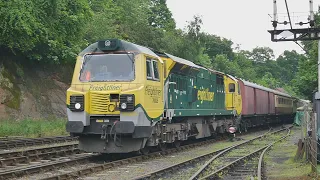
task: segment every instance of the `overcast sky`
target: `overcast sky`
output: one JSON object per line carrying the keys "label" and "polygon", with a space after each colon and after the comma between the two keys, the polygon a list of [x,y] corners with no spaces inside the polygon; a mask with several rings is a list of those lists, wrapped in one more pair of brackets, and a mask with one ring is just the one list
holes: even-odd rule
{"label": "overcast sky", "polygon": [[[284,50],[295,50],[302,54],[301,48],[293,42],[271,42],[271,37],[267,30],[273,29],[271,22],[271,17],[273,13],[273,0],[219,0],[167,0],[167,4],[172,13],[178,28],[183,28],[187,25],[187,21],[191,21],[194,15],[198,15],[202,16],[203,23],[202,30],[208,33],[213,34],[230,39],[236,44],[240,44],[240,49],[250,50],[257,46],[267,46],[273,49],[276,56],[280,55]],[[298,22],[301,21],[306,22],[309,14],[309,0],[287,0],[290,13],[292,15],[292,21]],[[285,0],[277,0],[279,21],[284,20],[286,15]],[[320,3],[320,0],[314,0],[314,11],[317,11]],[[279,25],[278,28],[290,28],[290,26]],[[301,26],[294,25],[294,27],[299,27]]]}

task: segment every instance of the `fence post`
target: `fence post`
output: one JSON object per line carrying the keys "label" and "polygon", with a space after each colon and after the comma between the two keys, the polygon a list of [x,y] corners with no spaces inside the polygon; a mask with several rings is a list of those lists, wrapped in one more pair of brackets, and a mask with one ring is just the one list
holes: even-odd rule
{"label": "fence post", "polygon": [[317,122],[316,124],[317,116],[316,118],[317,114],[315,113],[313,113],[312,116],[312,134],[311,147],[312,147],[310,151],[311,155],[311,159],[312,171],[316,173],[317,175],[317,137],[316,139],[317,135]]}
{"label": "fence post", "polygon": [[[309,137],[308,131],[311,129],[310,124],[310,118],[308,112],[309,114],[308,109],[308,107],[306,103],[304,103],[304,113],[304,117],[302,118],[303,120],[301,124],[302,124],[301,130],[303,135],[302,134],[302,138],[304,143],[304,149],[303,149],[306,154],[306,160],[308,161],[310,153],[309,148],[308,150],[309,140],[310,140]],[[302,157],[303,159],[303,155],[302,153]]]}

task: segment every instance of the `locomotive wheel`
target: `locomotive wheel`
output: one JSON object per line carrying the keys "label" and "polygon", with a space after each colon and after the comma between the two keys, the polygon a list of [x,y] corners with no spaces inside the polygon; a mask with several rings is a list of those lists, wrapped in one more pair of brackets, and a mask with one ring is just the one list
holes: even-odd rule
{"label": "locomotive wheel", "polygon": [[180,147],[181,143],[181,141],[177,140],[172,143],[173,147],[177,148]]}
{"label": "locomotive wheel", "polygon": [[150,148],[149,147],[145,147],[141,149],[140,148],[140,152],[142,155],[146,155],[149,154],[150,150]]}
{"label": "locomotive wheel", "polygon": [[167,144],[165,143],[160,143],[159,142],[158,147],[161,151],[165,151],[167,148]]}

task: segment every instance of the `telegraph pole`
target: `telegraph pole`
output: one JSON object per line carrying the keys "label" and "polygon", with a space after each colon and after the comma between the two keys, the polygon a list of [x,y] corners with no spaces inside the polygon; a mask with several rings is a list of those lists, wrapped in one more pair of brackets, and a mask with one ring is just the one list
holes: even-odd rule
{"label": "telegraph pole", "polygon": [[[296,23],[301,26],[305,24],[309,24],[311,26],[307,28],[294,28],[293,29],[288,6],[287,1],[288,0],[285,0],[286,7],[287,9],[288,17],[291,29],[277,29],[277,24],[282,24],[286,25],[289,23],[286,21],[282,22],[278,22],[277,11],[277,0],[273,0],[273,19],[272,24],[274,28],[275,29],[267,31],[271,34],[271,41],[275,42],[286,41],[290,41],[294,42],[298,44],[297,41],[308,41],[317,40],[318,42],[318,89],[314,96],[314,103],[317,116],[316,117],[315,122],[315,126],[313,130],[313,133],[317,133],[317,132],[320,127],[320,28],[315,27],[316,22],[315,21],[314,17],[313,4],[313,0],[309,0],[310,14],[307,22],[302,22]],[[289,32],[293,35],[290,37],[283,37],[279,38],[280,35],[285,32]],[[317,135],[318,134],[315,134],[316,138],[314,139],[317,143],[319,141]],[[317,155],[318,148],[315,148],[316,152],[315,152]]]}

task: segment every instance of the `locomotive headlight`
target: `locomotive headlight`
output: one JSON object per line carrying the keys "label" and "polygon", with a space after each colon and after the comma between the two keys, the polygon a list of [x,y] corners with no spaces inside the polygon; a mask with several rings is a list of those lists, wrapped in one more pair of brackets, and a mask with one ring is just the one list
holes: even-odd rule
{"label": "locomotive headlight", "polygon": [[81,104],[80,103],[76,103],[75,105],[75,109],[80,109],[81,108]]}
{"label": "locomotive headlight", "polygon": [[126,103],[122,103],[121,105],[121,109],[123,109],[123,110],[127,108],[127,104]]}
{"label": "locomotive headlight", "polygon": [[74,112],[80,112],[84,111],[84,95],[71,95],[70,98],[70,104],[69,109]]}
{"label": "locomotive headlight", "polygon": [[133,94],[121,94],[120,96],[120,100],[119,107],[120,111],[125,112],[127,112],[134,111],[135,107],[135,95]]}

